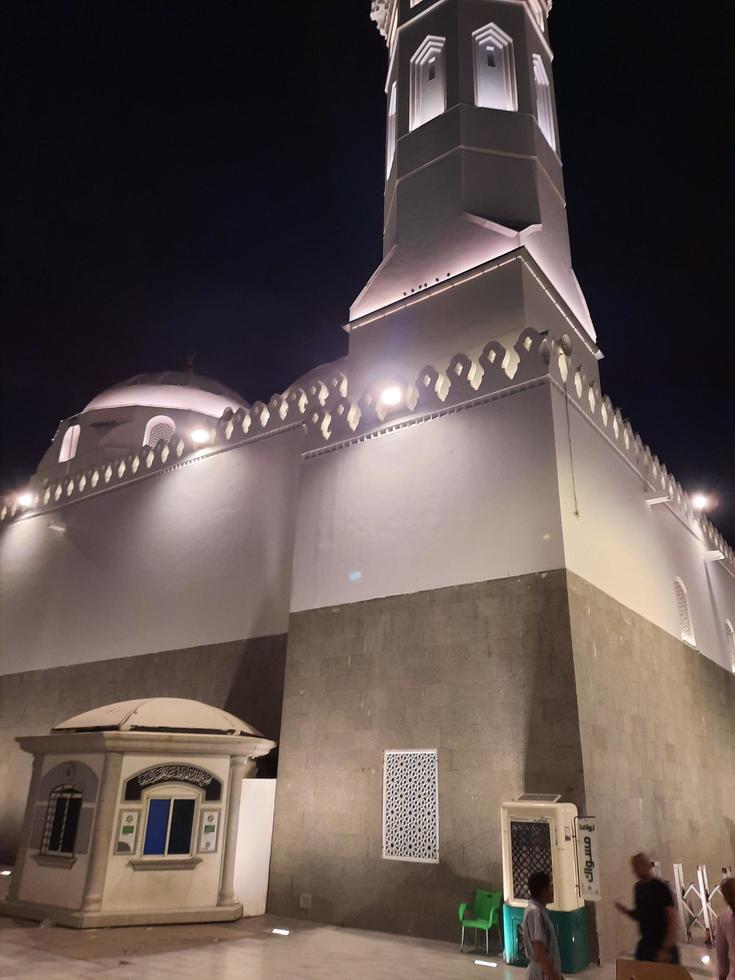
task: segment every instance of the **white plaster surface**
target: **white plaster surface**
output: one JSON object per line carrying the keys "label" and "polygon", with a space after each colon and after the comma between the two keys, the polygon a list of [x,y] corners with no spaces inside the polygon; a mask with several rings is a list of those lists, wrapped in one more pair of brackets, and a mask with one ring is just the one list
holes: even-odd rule
{"label": "white plaster surface", "polygon": [[[46,864],[38,864],[32,855],[38,853],[36,849],[29,849],[26,855],[18,898],[23,901],[39,902],[71,909],[75,909],[81,906],[91,850],[91,834],[89,847],[87,854],[76,854],[74,864],[70,867],[52,867]],[[53,768],[63,762],[72,761],[88,766],[100,778],[102,773],[102,759],[100,755],[90,754],[59,755],[49,754],[44,759],[41,772],[41,779]]]}
{"label": "white plaster surface", "polygon": [[698,650],[730,671],[725,635],[724,619],[735,620],[735,579],[722,562],[705,562],[702,556],[707,546],[693,526],[664,504],[649,506],[644,499],[650,488],[583,415],[570,404],[571,449],[579,515],[574,514],[572,471],[564,396],[555,388],[552,396],[564,541],[564,565],[575,573],[674,636],[679,637],[679,622],[674,589],[674,578],[681,577],[686,586]]}
{"label": "white plaster surface", "polygon": [[242,789],[234,873],[234,890],[237,900],[243,904],[243,916],[257,916],[265,914],[268,887],[276,787],[276,780],[251,778],[242,780]]}
{"label": "white plaster surface", "polygon": [[83,500],[50,513],[14,523],[0,535],[0,631],[4,653],[3,674],[181,648],[286,632],[301,432],[295,431],[260,441]]}
{"label": "white plaster surface", "polygon": [[346,449],[307,460],[304,464],[295,550],[292,607],[294,611],[559,568],[563,562],[553,438],[546,386],[532,388],[486,405],[390,433]]}
{"label": "white plaster surface", "polygon": [[[116,811],[111,850],[109,854],[101,907],[102,912],[211,907],[217,904],[221,864],[223,858],[226,823],[226,805],[230,764],[229,757],[204,755],[193,758],[176,759],[171,753],[157,755],[126,755],[123,761],[120,782],[120,803]],[[122,799],[123,787],[126,780],[142,769],[161,764],[171,764],[177,761],[191,763],[212,773],[222,781],[222,799],[216,803],[200,802],[196,808],[192,838],[192,854],[202,860],[194,869],[160,870],[134,870],[130,863],[130,855],[113,853],[120,810],[141,809],[138,832],[138,858],[142,852],[142,843],[145,827],[147,798],[159,795],[200,799],[201,794],[185,786],[177,784],[164,784],[144,793],[141,803],[130,803]],[[206,854],[197,854],[197,846],[201,806],[220,810],[219,838],[217,851]]]}

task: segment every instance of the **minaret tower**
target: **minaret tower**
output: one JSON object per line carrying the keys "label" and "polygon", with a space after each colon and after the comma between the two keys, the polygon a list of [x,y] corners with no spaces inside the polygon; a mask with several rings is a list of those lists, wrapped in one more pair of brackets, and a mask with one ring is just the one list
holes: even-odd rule
{"label": "minaret tower", "polygon": [[589,312],[571,264],[547,22],[550,0],[373,0],[371,15],[388,44],[384,259],[352,306],[350,319],[359,332],[372,315],[424,290],[430,290],[513,252],[529,258],[560,306],[572,318],[592,348],[596,337]]}

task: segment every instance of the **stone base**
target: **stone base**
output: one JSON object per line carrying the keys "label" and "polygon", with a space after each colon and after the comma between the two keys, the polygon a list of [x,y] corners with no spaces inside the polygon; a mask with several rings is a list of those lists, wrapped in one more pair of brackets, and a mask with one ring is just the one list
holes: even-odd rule
{"label": "stone base", "polygon": [[141,911],[128,910],[87,912],[28,902],[7,900],[0,903],[0,915],[37,921],[48,919],[59,925],[80,929],[103,927],[201,923],[208,922],[232,921],[242,918],[243,909],[241,904],[183,909],[168,909]]}

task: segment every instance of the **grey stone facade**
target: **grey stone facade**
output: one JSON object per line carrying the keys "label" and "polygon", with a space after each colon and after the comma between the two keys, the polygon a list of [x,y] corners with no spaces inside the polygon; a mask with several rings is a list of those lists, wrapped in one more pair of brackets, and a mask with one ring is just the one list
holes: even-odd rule
{"label": "grey stone facade", "polygon": [[[603,844],[603,901],[595,907],[600,955],[607,960],[631,943],[631,924],[612,909],[612,899],[629,900],[632,883],[628,863],[632,851],[648,848],[671,876],[671,861],[683,861],[688,876],[704,861],[715,873],[735,852],[735,677],[572,574],[561,570],[299,613],[291,617],[268,911],[341,924],[456,939],[456,903],[470,897],[474,886],[502,887],[499,805],[525,791],[558,793],[600,818]],[[438,866],[381,859],[383,750],[438,748],[440,825]],[[300,907],[301,895],[310,895],[310,909]]]}
{"label": "grey stone facade", "polygon": [[643,848],[662,863],[666,877],[671,880],[671,862],[683,863],[688,882],[693,880],[697,864],[706,863],[714,886],[723,864],[732,864],[735,853],[735,676],[568,571],[569,601],[587,806],[600,819],[603,897],[597,909],[601,956],[605,959],[630,946],[635,933],[634,924],[613,909],[613,899],[629,903],[633,884],[629,867],[630,854]]}
{"label": "grey stone facade", "polygon": [[190,698],[221,707],[246,720],[267,737],[277,741],[280,726],[286,644],[286,636],[279,635],[193,648],[0,676],[0,862],[12,862],[17,844],[30,775],[31,757],[19,749],[14,740],[19,735],[48,734],[52,726],[60,721],[96,706],[143,696]]}
{"label": "grey stone facade", "polygon": [[[291,616],[268,911],[355,926],[455,939],[457,934],[456,909],[476,885],[502,887],[499,806],[524,791],[556,792],[584,807],[582,767],[565,574],[561,570],[299,613]],[[384,749],[439,749],[440,863],[425,864],[382,860],[382,769]],[[299,907],[303,894],[312,896],[308,913]]]}

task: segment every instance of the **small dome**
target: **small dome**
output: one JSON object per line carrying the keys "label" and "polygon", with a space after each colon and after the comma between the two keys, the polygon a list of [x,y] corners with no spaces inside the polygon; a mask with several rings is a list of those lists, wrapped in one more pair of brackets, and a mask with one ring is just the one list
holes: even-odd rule
{"label": "small dome", "polygon": [[188,410],[219,418],[227,407],[236,410],[241,407],[248,408],[248,404],[240,395],[213,379],[184,372],[164,371],[137,375],[105,390],[90,401],[80,414],[94,410],[136,406]]}
{"label": "small dome", "polygon": [[98,707],[75,716],[53,727],[52,732],[82,732],[111,730],[126,731],[157,731],[208,734],[247,735],[262,737],[259,732],[242,720],[223,710],[195,700],[163,697],[135,699]]}

